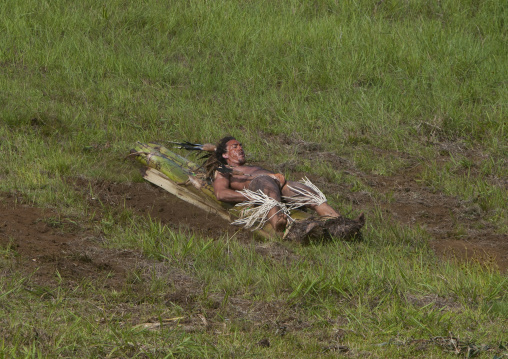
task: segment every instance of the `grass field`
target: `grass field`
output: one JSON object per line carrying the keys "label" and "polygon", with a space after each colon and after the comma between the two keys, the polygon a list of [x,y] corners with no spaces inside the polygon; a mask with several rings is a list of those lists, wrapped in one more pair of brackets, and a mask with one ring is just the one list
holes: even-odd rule
{"label": "grass field", "polygon": [[[124,262],[126,276],[109,286],[114,270],[101,269],[100,275],[69,277],[57,266],[42,279],[35,256],[26,264],[15,233],[1,229],[11,223],[0,218],[0,357],[125,357],[148,358],[181,357],[435,357],[508,357],[508,278],[500,263],[508,257],[502,250],[508,239],[508,55],[508,9],[502,0],[382,1],[156,1],[65,1],[5,0],[0,3],[0,153],[6,162],[0,168],[0,190],[4,215],[20,212],[21,217],[34,214],[35,224],[59,238],[95,239],[74,254],[84,266],[94,262],[97,255],[134,256]],[[335,208],[352,217],[364,211],[368,218],[361,243],[336,242],[303,246],[278,240],[264,241],[227,232],[212,236],[165,223],[131,209],[125,202],[95,201],[99,185],[128,189],[145,188],[137,168],[123,158],[137,140],[165,143],[172,140],[214,142],[230,133],[243,141],[250,160],[294,178],[305,172],[318,182]],[[436,255],[434,247],[445,241],[484,243],[497,239],[498,264]]]}

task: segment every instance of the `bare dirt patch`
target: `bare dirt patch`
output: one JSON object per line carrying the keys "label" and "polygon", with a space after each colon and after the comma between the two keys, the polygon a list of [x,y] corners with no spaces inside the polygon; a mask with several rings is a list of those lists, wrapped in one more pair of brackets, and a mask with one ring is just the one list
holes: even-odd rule
{"label": "bare dirt patch", "polygon": [[173,229],[184,229],[198,232],[202,235],[213,238],[219,238],[226,235],[233,236],[242,236],[238,228],[230,226],[228,222],[218,216],[201,211],[194,206],[147,182],[141,183],[119,183],[97,180],[90,181],[85,179],[76,178],[69,180],[79,192],[80,191],[90,206],[102,214],[105,208],[118,209],[128,209],[133,210],[135,214],[147,216],[157,220]]}
{"label": "bare dirt patch", "polygon": [[[83,279],[105,289],[135,288],[138,300],[142,300],[144,291],[148,291],[138,279],[133,281],[133,271],[140,278],[156,276],[164,279],[169,287],[163,299],[169,306],[178,305],[192,313],[197,312],[202,314],[193,315],[174,321],[162,322],[166,326],[177,326],[189,333],[204,329],[212,331],[225,331],[223,320],[215,317],[219,311],[235,319],[235,325],[245,324],[245,330],[252,328],[251,319],[257,326],[261,322],[271,322],[285,311],[284,303],[260,303],[233,297],[228,298],[228,306],[223,309],[224,295],[220,293],[213,293],[203,303],[201,282],[182,270],[157,261],[148,259],[138,251],[108,249],[101,246],[101,234],[93,230],[93,223],[79,224],[77,219],[62,217],[50,209],[35,208],[23,203],[23,199],[9,194],[0,194],[0,255],[8,256],[7,266],[2,267],[0,262],[0,273],[7,276],[11,272],[19,271],[31,277],[25,286],[29,291],[60,286],[76,287]],[[278,261],[288,263],[297,259],[296,255],[281,243],[273,241],[258,241],[248,232],[239,232],[219,217],[207,215],[159,188],[146,183],[118,183],[72,179],[77,189],[81,191],[95,211],[94,221],[99,221],[106,210],[129,209],[140,215],[149,216],[171,227],[194,231],[218,239],[226,234],[251,245],[254,240],[256,253]],[[134,313],[133,323],[149,328],[161,326],[160,318],[141,318]],[[287,323],[280,330],[286,330]]]}
{"label": "bare dirt patch", "polygon": [[44,210],[20,203],[14,196],[5,195],[0,197],[0,247],[5,254],[15,258],[15,266],[31,276],[34,283],[45,286],[54,284],[61,278],[66,279],[68,284],[72,285],[86,278],[99,283],[106,287],[119,287],[124,283],[129,271],[137,265],[146,261],[141,254],[133,251],[107,249],[100,246],[90,230],[78,224],[72,218],[63,218],[51,210]]}
{"label": "bare dirt patch", "polygon": [[227,221],[216,215],[207,213],[161,189],[147,182],[141,183],[115,183],[104,181],[90,181],[83,179],[73,179],[72,181],[77,189],[81,191],[92,208],[102,211],[105,205],[111,208],[126,208],[132,210],[139,215],[149,216],[165,225],[176,230],[187,230],[210,238],[217,239],[228,237],[250,245],[254,239],[256,252],[279,261],[290,261],[295,259],[296,255],[289,249],[277,242],[261,242],[249,232],[230,225]]}
{"label": "bare dirt patch", "polygon": [[[495,225],[485,220],[483,212],[478,204],[462,200],[436,191],[419,181],[421,168],[420,163],[421,159],[402,152],[388,152],[375,148],[370,149],[378,156],[389,156],[402,160],[405,165],[396,175],[384,176],[364,172],[354,167],[352,163],[332,152],[323,151],[319,144],[305,141],[296,135],[292,136],[280,135],[275,136],[262,134],[275,140],[278,145],[284,146],[287,152],[295,151],[299,157],[328,163],[359,179],[380,195],[375,198],[368,192],[355,192],[343,184],[336,183],[314,176],[308,177],[327,193],[337,193],[367,214],[367,220],[373,208],[379,207],[389,220],[411,226],[422,226],[433,238],[429,244],[439,257],[462,261],[471,261],[494,267],[504,272],[508,270],[508,235],[497,233]],[[452,151],[473,159],[484,155],[467,152],[456,144],[442,143],[443,162]],[[296,178],[305,174],[295,173],[296,161],[289,161],[276,166],[276,170],[293,173]],[[506,187],[506,180],[490,179],[494,182]]]}
{"label": "bare dirt patch", "polygon": [[494,225],[483,218],[481,209],[477,204],[461,200],[455,197],[445,195],[423,185],[418,180],[418,166],[413,166],[392,177],[369,176],[367,180],[378,192],[386,194],[390,191],[388,200],[378,203],[382,209],[396,220],[409,225],[420,225],[435,239],[429,242],[439,257],[461,260],[474,261],[487,265],[497,267],[504,272],[508,267],[508,235],[498,234]]}
{"label": "bare dirt patch", "polygon": [[[394,176],[381,176],[363,173],[352,167],[350,163],[332,153],[319,152],[320,148],[302,144],[302,156],[316,156],[350,172],[382,195],[376,199],[364,192],[353,192],[343,184],[332,183],[322,178],[310,178],[327,193],[338,193],[366,212],[368,221],[369,212],[376,207],[381,208],[391,220],[411,226],[417,225],[423,227],[434,239],[429,244],[441,258],[473,261],[499,268],[502,272],[508,269],[508,236],[495,232],[495,227],[484,219],[478,206],[432,190],[417,180],[419,172],[418,164],[412,164]],[[42,285],[48,285],[57,281],[59,276],[73,283],[86,278],[96,281],[106,287],[118,288],[125,285],[132,270],[156,265],[136,251],[107,249],[100,245],[101,237],[93,232],[90,224],[83,224],[83,219],[64,218],[54,211],[34,208],[12,194],[2,194],[0,200],[0,250],[15,257],[16,266],[31,274],[33,280]],[[221,218],[198,210],[193,206],[148,183],[118,183],[74,178],[69,180],[87,201],[99,220],[107,209],[115,211],[130,210],[139,215],[150,217],[174,229],[192,231],[209,238],[219,239],[228,236],[250,244],[254,239],[250,233],[231,226]],[[255,242],[255,251],[276,261],[290,262],[298,258],[289,248],[277,242]],[[189,302],[189,293],[196,290],[182,284],[176,272],[175,277],[175,290],[170,292],[168,299],[182,304]]]}
{"label": "bare dirt patch", "polygon": [[[115,211],[130,210],[137,215],[149,217],[173,229],[187,231],[210,238],[219,239],[228,236],[245,243],[255,243],[256,252],[278,261],[291,261],[296,257],[291,251],[279,243],[260,242],[249,232],[242,231],[232,226],[220,217],[204,212],[149,183],[116,183],[105,181],[91,181],[79,178],[68,180],[85,198],[94,214],[92,220],[64,217],[52,210],[37,208],[25,203],[22,197],[15,194],[0,194],[0,252],[7,257],[16,259],[10,267],[0,268],[4,271],[19,270],[31,277],[34,284],[45,286],[55,285],[62,277],[70,287],[85,279],[98,283],[103,287],[119,289],[128,283],[132,272],[146,272],[147,268],[156,269],[159,263],[148,259],[138,251],[109,249],[101,245],[104,237],[93,228],[94,223],[102,219],[107,210]],[[170,268],[163,268],[167,273],[169,282],[173,284],[173,290],[169,290],[167,299],[182,304],[193,302],[191,292],[195,292],[198,286],[192,278],[182,278],[183,274]]]}
{"label": "bare dirt patch", "polygon": [[[360,208],[367,208],[379,207],[387,216],[391,220],[411,226],[421,226],[434,238],[429,243],[439,257],[452,259],[472,261],[487,265],[496,267],[503,271],[508,270],[508,235],[496,233],[496,227],[484,218],[481,208],[477,204],[446,195],[426,186],[419,181],[419,164],[410,162],[410,165],[393,176],[384,176],[372,174],[366,174],[353,169],[355,175],[381,195],[375,198],[364,192],[345,192],[344,196]],[[339,159],[340,163],[344,167],[344,162]]]}

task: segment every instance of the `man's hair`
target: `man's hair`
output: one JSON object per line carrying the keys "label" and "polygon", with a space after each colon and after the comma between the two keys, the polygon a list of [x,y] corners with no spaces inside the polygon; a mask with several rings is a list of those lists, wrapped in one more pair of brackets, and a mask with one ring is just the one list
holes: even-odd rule
{"label": "man's hair", "polygon": [[210,155],[203,165],[204,169],[205,169],[207,178],[214,180],[214,175],[216,170],[223,167],[225,165],[227,165],[227,161],[222,155],[227,152],[227,143],[232,140],[237,138],[230,136],[226,136],[220,140],[216,147],[215,152]]}
{"label": "man's hair", "polygon": [[217,160],[221,163],[225,165],[227,164],[227,161],[222,155],[227,152],[227,143],[232,140],[235,140],[236,138],[232,136],[226,136],[220,140],[216,147],[215,154]]}

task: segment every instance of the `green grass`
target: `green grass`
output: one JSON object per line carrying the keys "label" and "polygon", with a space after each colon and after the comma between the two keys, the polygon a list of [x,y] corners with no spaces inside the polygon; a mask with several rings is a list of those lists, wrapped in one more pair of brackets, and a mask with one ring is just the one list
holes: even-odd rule
{"label": "green grass", "polygon": [[[0,171],[0,191],[21,194],[32,205],[53,208],[88,225],[91,214],[85,200],[66,180],[77,176],[123,182],[141,181],[136,169],[123,159],[135,141],[215,141],[228,132],[240,138],[252,159],[276,165],[293,162],[290,172],[306,172],[379,198],[383,196],[355,175],[393,176],[414,163],[422,164],[421,182],[438,192],[478,204],[482,214],[501,234],[507,234],[507,154],[507,8],[501,0],[395,1],[229,1],[201,2],[161,1],[129,2],[4,0],[0,7],[0,152],[5,161]],[[339,353],[326,349],[338,343],[347,345],[355,356],[390,357],[456,357],[444,346],[428,342],[423,350],[410,340],[454,336],[478,345],[485,343],[506,356],[507,276],[479,265],[442,262],[427,248],[428,234],[421,228],[406,228],[371,208],[364,242],[317,244],[305,247],[279,242],[244,244],[233,238],[203,238],[191,233],[173,230],[125,211],[106,209],[94,231],[103,233],[107,247],[136,249],[163,268],[146,273],[134,268],[123,289],[115,291],[87,281],[70,288],[64,280],[55,287],[41,288],[15,267],[15,247],[0,248],[0,357],[335,357]],[[185,307],[164,299],[172,283],[168,272],[179,270],[195,282],[193,307]],[[283,246],[293,255],[283,262],[256,253],[258,245]],[[183,316],[182,325],[166,324],[155,330],[141,329],[136,325]],[[312,152],[331,152],[347,161],[343,169],[331,160],[312,158]],[[363,210],[332,196],[331,202],[345,212]],[[193,330],[184,329],[201,313],[212,323],[210,329],[192,322]],[[256,344],[266,337],[271,340],[268,349]],[[492,357],[492,352],[482,351],[480,357]]]}

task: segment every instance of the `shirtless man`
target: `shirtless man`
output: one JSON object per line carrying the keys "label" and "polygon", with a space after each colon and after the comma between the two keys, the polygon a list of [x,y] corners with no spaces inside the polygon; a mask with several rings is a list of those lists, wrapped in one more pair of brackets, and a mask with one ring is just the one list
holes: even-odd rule
{"label": "shirtless man", "polygon": [[[231,203],[239,203],[244,202],[247,198],[240,191],[246,189],[256,192],[260,190],[269,197],[281,202],[283,196],[290,197],[298,194],[289,187],[301,189],[311,192],[315,192],[312,189],[299,182],[287,181],[282,174],[272,172],[257,166],[250,166],[245,164],[246,160],[245,153],[241,144],[233,137],[225,137],[220,141],[215,150],[216,159],[222,164],[232,171],[226,173],[219,171],[215,171],[215,177],[213,184],[215,195],[218,200]],[[287,224],[287,216],[280,211],[280,207],[275,206],[268,213],[269,222],[276,231],[280,232],[284,230]],[[325,202],[318,205],[311,204],[306,206],[316,211],[317,215],[331,217],[341,217],[335,210]]]}

